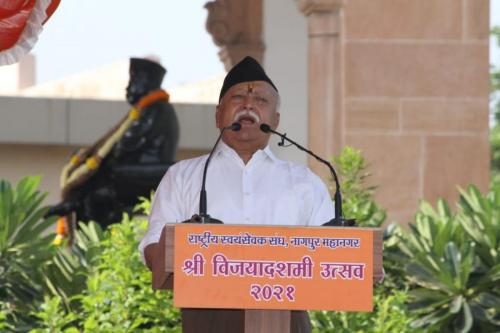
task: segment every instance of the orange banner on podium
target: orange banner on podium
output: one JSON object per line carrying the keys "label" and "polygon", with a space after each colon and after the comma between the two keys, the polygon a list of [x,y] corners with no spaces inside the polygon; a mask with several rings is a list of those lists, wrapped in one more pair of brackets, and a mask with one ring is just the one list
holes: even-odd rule
{"label": "orange banner on podium", "polygon": [[230,308],[308,310],[367,311],[372,311],[373,275],[373,230],[358,228],[295,227],[191,224],[180,224],[175,226],[174,283],[174,306],[181,308]]}

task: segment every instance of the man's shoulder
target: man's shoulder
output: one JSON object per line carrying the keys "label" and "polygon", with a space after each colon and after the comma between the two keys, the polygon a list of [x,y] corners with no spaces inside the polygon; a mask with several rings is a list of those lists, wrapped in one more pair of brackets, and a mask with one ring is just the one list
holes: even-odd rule
{"label": "man's shoulder", "polygon": [[178,161],[173,165],[170,167],[174,170],[178,170],[178,171],[195,167],[202,165],[206,162],[208,155],[203,155],[195,157],[194,157]]}
{"label": "man's shoulder", "polygon": [[209,155],[204,155],[200,156],[188,159],[181,160],[177,162],[169,168],[169,172],[170,171],[174,173],[191,173],[195,171],[196,169],[203,168],[204,165],[208,156]]}

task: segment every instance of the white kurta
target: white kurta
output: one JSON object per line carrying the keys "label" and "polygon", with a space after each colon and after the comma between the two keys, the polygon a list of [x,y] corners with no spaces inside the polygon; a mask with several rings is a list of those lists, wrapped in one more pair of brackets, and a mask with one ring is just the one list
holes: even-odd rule
{"label": "white kurta", "polygon": [[[218,219],[227,224],[318,226],[334,218],[334,207],[325,184],[305,166],[277,159],[268,147],[255,153],[246,165],[234,150],[221,141],[208,167],[206,186],[207,196],[207,213],[213,218]],[[199,199],[204,166],[209,155],[178,162],[169,168],[158,187],[153,202],[147,231],[138,248],[142,251],[149,244],[158,242],[162,228],[166,223],[181,222],[189,219],[199,212]]]}

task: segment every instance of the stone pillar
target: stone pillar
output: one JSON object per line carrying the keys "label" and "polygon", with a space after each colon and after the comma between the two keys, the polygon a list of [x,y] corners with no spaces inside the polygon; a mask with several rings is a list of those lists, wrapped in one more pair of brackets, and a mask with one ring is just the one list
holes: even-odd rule
{"label": "stone pillar", "polygon": [[[343,144],[343,108],[343,12],[344,0],[298,0],[299,9],[308,17],[308,73],[309,80],[308,99],[308,116],[309,122],[308,133],[308,147],[323,158],[330,159],[334,154],[338,154]],[[309,163],[312,170],[326,180],[330,177],[327,169],[322,165],[317,164],[314,159],[310,159]]]}
{"label": "stone pillar", "polygon": [[262,0],[216,0],[204,4],[208,11],[206,26],[207,30],[212,36],[214,43],[220,47],[219,56],[227,71],[247,55],[251,56],[261,63],[263,59],[264,45],[262,38]]}

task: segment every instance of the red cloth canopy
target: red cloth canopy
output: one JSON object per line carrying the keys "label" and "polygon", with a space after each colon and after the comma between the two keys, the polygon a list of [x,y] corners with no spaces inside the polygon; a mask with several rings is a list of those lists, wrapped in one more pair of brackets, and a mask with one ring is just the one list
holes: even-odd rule
{"label": "red cloth canopy", "polygon": [[6,65],[14,63],[20,60],[23,55],[30,51],[36,42],[44,24],[58,7],[60,0],[0,0],[0,65]]}

